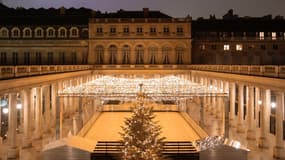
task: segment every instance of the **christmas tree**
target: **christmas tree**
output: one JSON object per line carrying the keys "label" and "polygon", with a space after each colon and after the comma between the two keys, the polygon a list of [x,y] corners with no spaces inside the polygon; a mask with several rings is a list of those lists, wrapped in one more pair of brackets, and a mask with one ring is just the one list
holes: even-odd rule
{"label": "christmas tree", "polygon": [[145,107],[145,95],[140,91],[138,94],[137,101],[132,109],[133,113],[130,118],[126,118],[124,127],[122,127],[124,133],[120,133],[122,136],[122,141],[123,145],[122,152],[122,159],[127,160],[157,160],[162,159],[160,152],[164,138],[160,136],[161,131],[161,127],[154,120],[155,116],[154,116],[152,107]]}

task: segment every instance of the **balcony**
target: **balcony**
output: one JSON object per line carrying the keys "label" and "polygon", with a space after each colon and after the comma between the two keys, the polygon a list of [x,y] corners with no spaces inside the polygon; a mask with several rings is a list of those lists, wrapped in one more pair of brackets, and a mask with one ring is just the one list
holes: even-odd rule
{"label": "balcony", "polygon": [[48,74],[59,73],[70,72],[77,71],[88,70],[92,68],[92,66],[88,65],[31,65],[29,66],[0,66],[0,79],[8,79],[22,77],[26,77],[31,76]]}
{"label": "balcony", "polygon": [[209,71],[219,72],[230,73],[247,75],[258,76],[268,77],[277,78],[285,78],[285,66],[265,65],[191,65],[187,68],[194,70]]}

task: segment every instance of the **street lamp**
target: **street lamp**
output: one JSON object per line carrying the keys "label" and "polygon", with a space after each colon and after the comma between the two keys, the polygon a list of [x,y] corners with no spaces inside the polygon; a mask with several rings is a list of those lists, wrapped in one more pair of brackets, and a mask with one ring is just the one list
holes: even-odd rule
{"label": "street lamp", "polygon": [[21,103],[17,103],[16,108],[20,110],[21,108],[22,110],[22,104]]}
{"label": "street lamp", "polygon": [[276,108],[276,103],[274,102],[271,103],[271,108],[274,108],[272,109]]}
{"label": "street lamp", "polygon": [[261,105],[262,103],[262,101],[260,100],[258,100],[258,105]]}
{"label": "street lamp", "polygon": [[4,114],[8,114],[9,110],[8,108],[3,108],[3,112]]}

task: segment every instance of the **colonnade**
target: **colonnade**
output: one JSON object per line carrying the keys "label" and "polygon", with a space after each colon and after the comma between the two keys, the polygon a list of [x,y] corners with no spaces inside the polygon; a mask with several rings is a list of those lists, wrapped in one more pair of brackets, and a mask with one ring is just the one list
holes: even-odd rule
{"label": "colonnade", "polygon": [[[59,97],[58,95],[64,88],[71,87],[85,83],[92,80],[92,75],[88,76],[85,76],[59,80],[55,82],[41,84],[37,86],[29,86],[13,90],[7,93],[0,95],[2,98],[7,100],[8,110],[8,120],[7,143],[8,147],[7,158],[12,159],[19,157],[19,148],[25,149],[26,148],[32,147],[33,141],[42,140],[46,136],[53,140],[67,136],[68,135],[63,135],[62,124],[65,119],[72,118],[74,122],[72,123],[77,126],[71,130],[74,136],[82,126],[80,123],[84,117],[80,109],[80,97],[72,97],[68,96],[64,97]],[[21,103],[21,108],[16,107]],[[19,138],[19,133],[23,135]]]}
{"label": "colonnade", "polygon": [[[192,81],[204,85],[208,86],[209,89],[218,90],[218,89],[229,94],[229,118],[230,120],[229,127],[238,134],[245,134],[247,141],[256,142],[259,148],[272,149],[273,151],[273,157],[278,158],[285,158],[285,151],[284,146],[285,142],[284,135],[285,133],[283,128],[284,126],[285,117],[284,94],[285,90],[267,87],[259,84],[237,81],[232,80],[234,79],[225,79],[195,74],[191,78]],[[204,108],[206,112],[208,112],[219,120],[224,120],[224,113],[225,105],[220,97],[211,96],[203,98]],[[218,129],[221,136],[225,132],[219,129]]]}

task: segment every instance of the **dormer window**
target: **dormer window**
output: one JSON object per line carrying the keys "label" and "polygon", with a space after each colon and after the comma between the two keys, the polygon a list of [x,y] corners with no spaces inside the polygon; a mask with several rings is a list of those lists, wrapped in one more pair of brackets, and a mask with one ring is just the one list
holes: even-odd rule
{"label": "dormer window", "polygon": [[25,38],[31,38],[32,36],[32,30],[29,28],[25,28],[23,31],[24,35],[22,36]]}
{"label": "dormer window", "polygon": [[70,37],[79,37],[79,33],[78,35],[79,31],[77,27],[72,27],[70,30]]}
{"label": "dormer window", "polygon": [[58,33],[58,37],[61,38],[66,38],[67,34],[66,36],[67,32],[66,28],[62,27],[60,29],[59,27]]}
{"label": "dormer window", "polygon": [[39,38],[43,38],[44,37],[43,30],[42,28],[36,28],[35,31],[35,37]]}
{"label": "dormer window", "polygon": [[9,30],[6,28],[1,28],[0,31],[0,35],[1,33],[0,37],[3,38],[8,38],[9,36]]}
{"label": "dormer window", "polygon": [[51,27],[50,26],[47,30],[47,37],[50,38],[54,38],[55,36],[55,29]]}
{"label": "dormer window", "polygon": [[12,31],[12,37],[15,38],[19,38],[20,36],[20,32],[19,28],[13,28]]}

